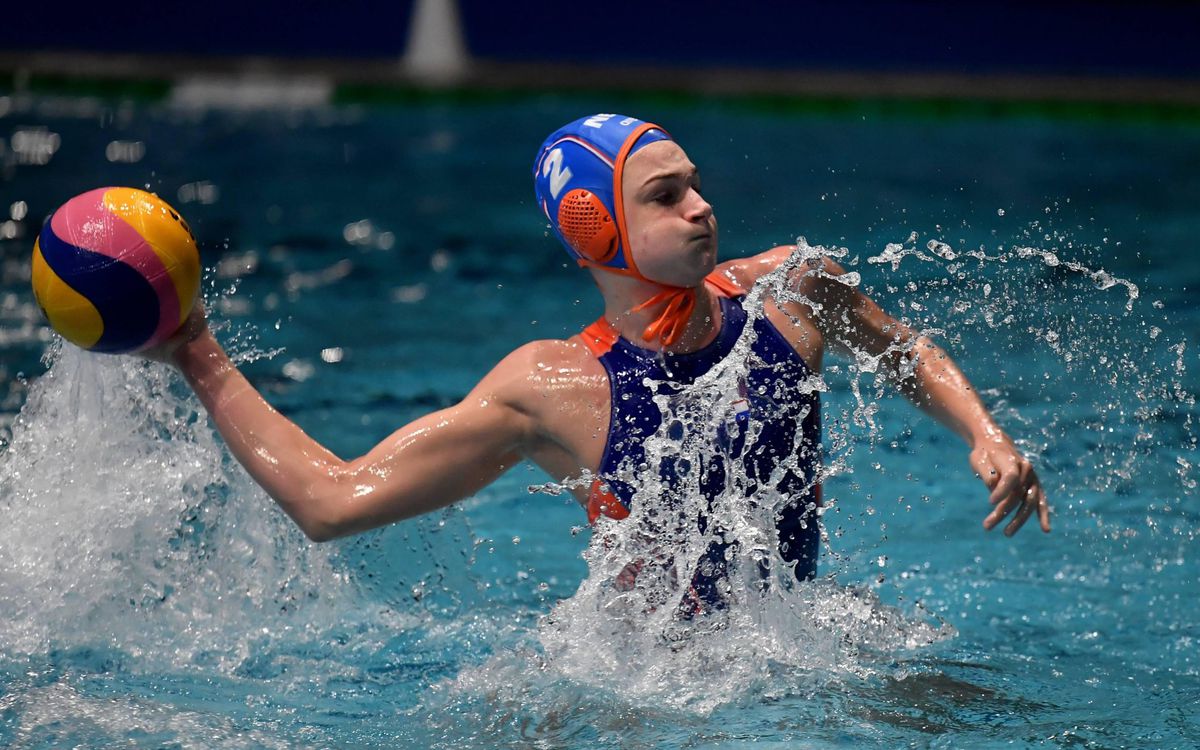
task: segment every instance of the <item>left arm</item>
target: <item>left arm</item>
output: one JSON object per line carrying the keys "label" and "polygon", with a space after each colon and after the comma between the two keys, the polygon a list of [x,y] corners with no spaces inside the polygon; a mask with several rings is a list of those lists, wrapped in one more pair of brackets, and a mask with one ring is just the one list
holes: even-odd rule
{"label": "left arm", "polygon": [[902,393],[921,409],[958,434],[970,448],[969,463],[990,491],[992,510],[982,523],[988,531],[1000,524],[1012,511],[1017,511],[1003,531],[1012,536],[1036,511],[1043,532],[1050,532],[1049,509],[1043,488],[1031,464],[993,418],[962,371],[941,347],[883,311],[877,304],[858,289],[836,279],[846,271],[826,257],[822,273],[806,272],[801,282],[810,296],[824,307],[815,320],[827,342],[846,352],[860,351],[885,358],[882,363]]}

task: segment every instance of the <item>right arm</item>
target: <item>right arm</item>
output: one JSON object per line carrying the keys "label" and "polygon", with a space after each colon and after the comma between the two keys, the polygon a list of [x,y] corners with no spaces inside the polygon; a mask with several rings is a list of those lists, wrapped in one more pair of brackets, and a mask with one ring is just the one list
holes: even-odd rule
{"label": "right arm", "polygon": [[362,531],[433,510],[475,493],[519,461],[536,429],[532,419],[515,405],[529,374],[521,349],[508,357],[481,381],[460,404],[422,417],[395,432],[365,455],[353,461],[343,461],[268,404],[230,360],[201,319],[201,327],[175,349],[160,354],[178,367],[204,406],[234,457],[313,541],[322,541]]}

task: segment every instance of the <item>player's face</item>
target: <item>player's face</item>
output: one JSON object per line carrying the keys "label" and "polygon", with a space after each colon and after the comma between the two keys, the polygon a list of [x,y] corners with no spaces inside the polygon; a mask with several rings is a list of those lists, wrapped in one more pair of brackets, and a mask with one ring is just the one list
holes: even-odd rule
{"label": "player's face", "polygon": [[701,196],[699,175],[695,166],[680,147],[672,141],[657,141],[642,148],[631,156],[625,164],[622,184],[624,209],[630,247],[639,270],[649,279],[674,286],[695,287],[714,269],[717,256],[717,225],[712,206]]}

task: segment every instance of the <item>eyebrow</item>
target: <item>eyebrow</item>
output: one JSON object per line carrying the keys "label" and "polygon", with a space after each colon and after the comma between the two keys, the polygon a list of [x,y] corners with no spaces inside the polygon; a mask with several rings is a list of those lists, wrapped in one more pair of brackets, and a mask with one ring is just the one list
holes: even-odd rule
{"label": "eyebrow", "polygon": [[671,179],[688,179],[699,175],[699,170],[694,166],[689,169],[680,171],[669,171],[653,174],[644,181],[643,186],[662,180]]}

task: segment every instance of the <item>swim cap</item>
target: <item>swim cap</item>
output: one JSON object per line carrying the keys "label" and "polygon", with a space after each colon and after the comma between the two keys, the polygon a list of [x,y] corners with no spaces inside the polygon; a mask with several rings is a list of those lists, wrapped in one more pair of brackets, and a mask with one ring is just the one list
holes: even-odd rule
{"label": "swim cap", "polygon": [[667,132],[655,124],[616,114],[595,114],[570,123],[551,134],[542,144],[534,164],[535,194],[556,235],[579,264],[642,278],[630,252],[622,202],[621,178],[625,161],[639,149],[652,142],[672,139]]}

